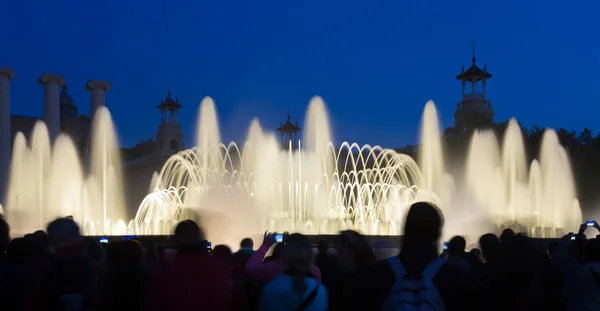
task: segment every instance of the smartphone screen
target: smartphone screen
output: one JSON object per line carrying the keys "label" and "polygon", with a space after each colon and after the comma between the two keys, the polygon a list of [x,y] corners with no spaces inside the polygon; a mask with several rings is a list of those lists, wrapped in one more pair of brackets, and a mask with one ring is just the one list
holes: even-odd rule
{"label": "smartphone screen", "polygon": [[589,221],[585,224],[587,224],[587,227],[594,227],[594,221]]}
{"label": "smartphone screen", "polygon": [[108,244],[109,240],[108,242],[108,238],[104,237],[102,238],[100,238],[99,242],[103,244]]}
{"label": "smartphone screen", "polygon": [[571,240],[575,240],[576,238],[576,237],[574,234],[571,238]]}
{"label": "smartphone screen", "polygon": [[444,252],[446,250],[448,250],[448,242],[444,242],[443,247]]}
{"label": "smartphone screen", "polygon": [[206,248],[209,249],[211,249],[211,245],[212,247],[211,242],[207,242],[206,244]]}
{"label": "smartphone screen", "polygon": [[283,234],[277,234],[275,237],[276,242],[281,243],[283,242]]}

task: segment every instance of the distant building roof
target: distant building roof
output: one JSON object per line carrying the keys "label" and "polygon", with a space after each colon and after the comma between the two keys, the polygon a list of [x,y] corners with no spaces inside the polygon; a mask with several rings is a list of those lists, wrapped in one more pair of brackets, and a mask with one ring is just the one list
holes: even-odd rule
{"label": "distant building roof", "polygon": [[300,131],[301,129],[298,125],[291,122],[291,118],[289,114],[288,113],[288,117],[286,123],[281,125],[280,127],[276,129],[278,131],[284,133],[294,133]]}
{"label": "distant building roof", "polygon": [[177,97],[174,101],[171,97],[171,92],[169,91],[167,96],[164,100],[162,99],[161,98],[161,103],[156,107],[162,110],[174,110],[182,108],[182,105],[179,104],[178,98]]}

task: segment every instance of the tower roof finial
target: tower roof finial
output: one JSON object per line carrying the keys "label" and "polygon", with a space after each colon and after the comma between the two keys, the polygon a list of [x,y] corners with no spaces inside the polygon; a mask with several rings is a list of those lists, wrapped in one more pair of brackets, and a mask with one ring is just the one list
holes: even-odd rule
{"label": "tower roof finial", "polygon": [[472,52],[473,56],[472,57],[472,62],[474,66],[476,62],[476,42],[474,41],[472,41]]}
{"label": "tower roof finial", "polygon": [[290,106],[288,102],[288,122],[289,122],[291,118],[291,114],[290,109],[291,111]]}

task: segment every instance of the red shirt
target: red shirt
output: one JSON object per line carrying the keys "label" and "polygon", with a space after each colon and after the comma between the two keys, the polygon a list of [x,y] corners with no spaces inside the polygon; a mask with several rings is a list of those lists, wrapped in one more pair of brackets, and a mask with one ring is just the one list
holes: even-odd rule
{"label": "red shirt", "polygon": [[198,310],[224,311],[229,310],[230,290],[230,277],[226,267],[206,253],[198,252],[179,252],[174,262],[165,265],[149,283],[146,300],[148,304],[145,309],[158,311],[169,310],[175,311]]}

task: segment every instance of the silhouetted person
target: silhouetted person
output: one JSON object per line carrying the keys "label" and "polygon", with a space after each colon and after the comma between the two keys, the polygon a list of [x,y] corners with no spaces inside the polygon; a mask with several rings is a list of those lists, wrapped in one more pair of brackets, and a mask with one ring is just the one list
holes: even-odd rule
{"label": "silhouetted person", "polygon": [[232,260],[233,259],[233,255],[231,250],[228,246],[224,245],[218,245],[213,248],[212,255],[219,260],[227,262]]}
{"label": "silhouetted person", "polygon": [[466,283],[470,281],[471,273],[471,267],[467,259],[467,254],[465,251],[466,245],[466,241],[463,237],[459,236],[454,236],[448,243],[448,261],[458,266],[461,270],[465,278]]}
{"label": "silhouetted person", "polygon": [[508,228],[503,230],[500,236],[500,243],[506,243],[508,242],[516,236],[515,232],[512,229]]}
{"label": "silhouetted person", "polygon": [[[284,272],[285,268],[282,255],[285,254],[285,247],[284,243],[277,243],[275,238],[277,234],[265,232],[262,244],[258,250],[254,252],[250,259],[248,261],[245,267],[246,272],[250,277],[264,285],[279,277]],[[314,276],[319,283],[321,283],[321,276],[320,271],[317,266],[312,266],[312,271]],[[276,260],[268,261],[265,257],[267,252],[274,244],[277,244],[275,248],[272,256]]]}
{"label": "silhouetted person", "polygon": [[240,243],[240,249],[233,254],[234,260],[238,261],[244,267],[248,260],[252,255],[254,251],[253,248],[254,247],[254,243],[252,239],[250,238],[244,238]]}
{"label": "silhouetted person", "polygon": [[111,263],[108,278],[107,295],[104,306],[105,310],[126,310],[135,311],[142,310],[143,302],[143,287],[148,278],[142,267],[142,248],[139,242],[132,240],[124,240],[117,243],[115,253],[115,257],[111,259]]}
{"label": "silhouetted person", "polygon": [[[405,277],[418,279],[422,277],[426,267],[438,260],[438,247],[444,221],[440,211],[429,203],[420,202],[412,205],[406,217],[402,249],[398,255],[387,260],[381,261],[372,267],[371,271],[363,274],[363,279],[354,282],[357,286],[347,294],[350,304],[351,310],[381,310],[392,289],[397,280],[390,260],[398,260],[406,272]],[[432,280],[444,303],[447,311],[464,310],[465,294],[466,286],[460,268],[453,264],[445,262],[439,269]]]}
{"label": "silhouetted person", "polygon": [[8,224],[4,219],[2,215],[0,215],[0,309],[5,310],[22,310],[24,298],[22,297],[23,283],[23,269],[22,269],[11,264],[9,259],[5,252],[9,244],[10,238],[10,229]]}
{"label": "silhouetted person", "polygon": [[488,305],[486,310],[539,310],[542,308],[544,291],[543,285],[543,275],[546,261],[544,252],[533,244],[532,240],[525,236],[518,235],[502,242],[501,251],[498,255],[496,264],[491,267],[481,287],[483,291],[477,296],[482,299],[483,303]]}
{"label": "silhouetted person", "polygon": [[298,310],[311,311],[323,311],[327,310],[327,291],[324,286],[319,284],[312,273],[312,268],[313,250],[306,237],[298,233],[289,235],[283,253],[283,260],[284,272],[271,282],[264,287],[261,298],[259,310],[264,311],[294,311]]}
{"label": "silhouetted person", "polygon": [[[553,257],[553,262],[558,271],[563,278],[563,295],[566,310],[600,310],[600,240],[592,239],[584,242],[584,233],[587,228],[587,224],[583,223],[581,226],[575,241],[570,241],[573,234],[569,234],[563,237]],[[574,254],[569,251],[571,247],[578,248]],[[583,258],[579,259],[575,257],[577,253],[583,254]]]}
{"label": "silhouetted person", "polygon": [[[317,254],[315,258],[315,265],[320,269],[322,279],[322,283],[329,289],[334,285],[331,283],[337,280],[336,274],[337,274],[336,268],[337,269],[336,265],[337,261],[328,253],[329,249],[329,245],[326,240],[321,240],[318,244],[318,250]],[[328,292],[331,294],[331,291]]]}
{"label": "silhouetted person", "polygon": [[230,278],[227,268],[211,255],[207,249],[202,230],[196,223],[190,220],[179,222],[175,229],[175,233],[170,242],[171,246],[175,247],[171,263],[165,265],[161,270],[149,283],[144,310],[154,310],[158,311],[167,310],[179,311],[188,310],[229,310]]}
{"label": "silhouetted person", "polygon": [[496,235],[489,233],[480,237],[479,242],[484,260],[485,260],[486,264],[489,263],[494,262],[500,250],[500,242]]}
{"label": "silhouetted person", "polygon": [[364,278],[363,274],[368,272],[369,268],[377,262],[376,258],[371,247],[364,236],[355,231],[350,230],[340,231],[340,235],[336,239],[336,245],[338,257],[332,269],[333,275],[326,285],[330,295],[329,305],[331,310],[346,310],[352,306],[349,306],[350,300],[346,297],[348,292],[352,291],[356,285],[355,282]]}
{"label": "silhouetted person", "polygon": [[48,224],[47,231],[51,254],[34,267],[33,278],[30,283],[31,288],[26,293],[31,296],[27,299],[27,310],[75,310],[79,311],[88,310],[97,310],[101,303],[101,288],[105,278],[105,272],[100,264],[90,259],[85,256],[85,248],[78,225],[70,218],[59,218]]}

